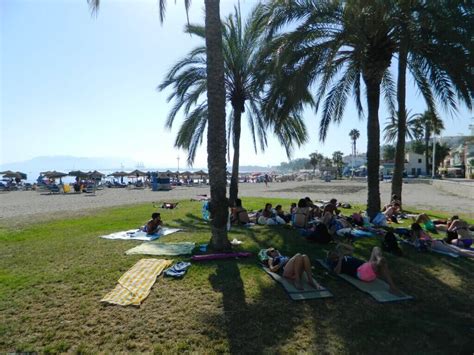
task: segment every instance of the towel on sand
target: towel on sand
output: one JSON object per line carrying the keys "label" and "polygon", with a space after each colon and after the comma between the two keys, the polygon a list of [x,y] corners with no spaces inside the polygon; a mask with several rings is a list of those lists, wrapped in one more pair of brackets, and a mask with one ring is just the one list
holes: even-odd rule
{"label": "towel on sand", "polygon": [[[389,285],[384,281],[378,278],[371,282],[364,282],[350,276],[341,273],[336,275],[347,281],[360,290],[367,293],[373,297],[376,301],[381,303],[399,301],[410,300],[414,297],[404,294],[400,296],[395,295],[389,292]],[[320,259],[316,259],[323,267],[329,270],[329,267],[324,260]]]}
{"label": "towel on sand", "polygon": [[[289,298],[296,301],[313,299],[326,298],[333,297],[332,293],[326,289],[322,290],[317,290],[311,287],[305,282],[303,283],[304,289],[302,290],[297,289],[294,285],[285,278],[278,274],[270,271],[267,267],[263,267],[264,271],[269,275],[283,287]],[[316,281],[313,277],[313,280],[316,284]]]}
{"label": "towel on sand", "polygon": [[107,239],[133,240],[146,241],[151,241],[160,238],[161,236],[165,236],[182,230],[177,228],[172,228],[162,227],[158,233],[150,235],[145,232],[138,230],[140,229],[135,229],[113,233],[108,235],[100,236],[100,238]]}
{"label": "towel on sand", "polygon": [[172,263],[172,260],[154,259],[141,259],[118,280],[117,286],[100,301],[123,306],[134,305],[139,306],[144,299],[148,296],[151,288],[162,271]]}
{"label": "towel on sand", "polygon": [[196,244],[191,242],[173,243],[147,242],[142,244],[126,251],[125,254],[130,255],[136,254],[155,255],[184,255],[191,254]]}

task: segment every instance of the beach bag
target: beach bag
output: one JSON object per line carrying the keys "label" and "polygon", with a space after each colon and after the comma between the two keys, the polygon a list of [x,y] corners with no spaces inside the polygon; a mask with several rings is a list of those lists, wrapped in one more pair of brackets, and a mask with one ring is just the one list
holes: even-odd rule
{"label": "beach bag", "polygon": [[384,237],[384,238],[382,242],[382,250],[388,252],[389,252],[395,255],[400,256],[402,255],[402,251],[399,247],[397,240],[393,232],[387,232]]}

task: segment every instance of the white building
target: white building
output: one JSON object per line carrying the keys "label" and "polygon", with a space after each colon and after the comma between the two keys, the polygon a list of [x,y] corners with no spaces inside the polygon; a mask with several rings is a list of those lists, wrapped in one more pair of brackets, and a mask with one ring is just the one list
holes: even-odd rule
{"label": "white building", "polygon": [[361,167],[359,166],[366,165],[367,163],[367,157],[365,153],[363,154],[357,154],[356,156],[348,155],[343,157],[343,163],[350,167],[352,167],[352,164],[354,164],[353,166],[356,168]]}
{"label": "white building", "polygon": [[405,156],[405,172],[409,175],[417,176],[422,175],[428,175],[426,171],[426,167],[425,156],[421,154],[419,154],[412,152],[407,152]]}

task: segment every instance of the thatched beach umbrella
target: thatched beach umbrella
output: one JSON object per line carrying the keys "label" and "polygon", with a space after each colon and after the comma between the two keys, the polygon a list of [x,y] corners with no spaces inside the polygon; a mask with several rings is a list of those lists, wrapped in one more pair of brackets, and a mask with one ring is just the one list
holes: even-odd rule
{"label": "thatched beach umbrella", "polygon": [[75,170],[77,171],[71,171],[67,174],[70,176],[79,177],[77,178],[86,177],[88,176],[88,173],[86,172],[84,172],[80,170]]}
{"label": "thatched beach umbrella", "polygon": [[141,171],[137,169],[133,171],[128,174],[130,176],[134,176],[136,177],[141,176],[145,176],[148,174],[145,172]]}
{"label": "thatched beach umbrella", "polygon": [[67,173],[64,173],[53,170],[54,171],[49,171],[42,173],[45,176],[49,178],[55,179],[56,178],[61,178],[68,175]]}
{"label": "thatched beach umbrella", "polygon": [[118,171],[113,173],[108,175],[108,176],[119,177],[124,177],[130,175],[129,173],[122,171]]}
{"label": "thatched beach umbrella", "polygon": [[95,180],[99,180],[103,178],[105,175],[96,170],[93,171],[88,173],[88,177]]}

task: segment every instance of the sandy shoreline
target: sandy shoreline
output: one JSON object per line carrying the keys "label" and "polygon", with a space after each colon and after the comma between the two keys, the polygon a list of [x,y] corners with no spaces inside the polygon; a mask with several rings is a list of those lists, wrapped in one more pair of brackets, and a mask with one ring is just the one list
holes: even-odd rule
{"label": "sandy shoreline", "polygon": [[[0,223],[10,225],[21,220],[30,219],[38,221],[70,216],[88,214],[97,209],[107,207],[120,206],[132,204],[184,200],[194,197],[198,194],[209,194],[209,186],[198,187],[178,187],[170,191],[162,191],[154,192],[150,190],[106,189],[97,191],[96,196],[85,194],[46,195],[33,191],[16,191],[0,194]],[[290,198],[296,201],[302,197],[309,196],[314,200],[325,200],[335,197],[340,201],[365,205],[367,196],[367,188],[365,182],[343,180],[326,183],[319,180],[300,182],[272,183],[267,187],[262,183],[245,183],[239,185],[240,195],[251,197],[273,197]],[[404,204],[411,207],[466,214],[470,217],[474,218],[473,200],[468,197],[456,196],[443,192],[428,184],[404,184]],[[381,183],[381,193],[382,203],[388,202],[390,195],[390,183]]]}

